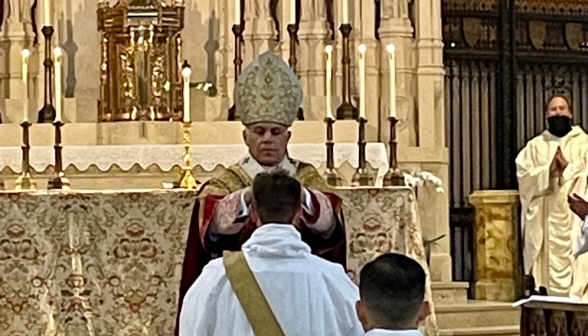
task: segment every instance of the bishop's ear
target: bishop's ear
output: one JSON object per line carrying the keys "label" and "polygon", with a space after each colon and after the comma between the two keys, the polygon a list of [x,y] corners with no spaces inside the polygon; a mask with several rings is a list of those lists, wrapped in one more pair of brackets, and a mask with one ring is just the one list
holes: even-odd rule
{"label": "bishop's ear", "polygon": [[424,321],[431,313],[430,306],[428,301],[424,301],[421,305],[420,309],[419,310],[417,321],[419,323]]}

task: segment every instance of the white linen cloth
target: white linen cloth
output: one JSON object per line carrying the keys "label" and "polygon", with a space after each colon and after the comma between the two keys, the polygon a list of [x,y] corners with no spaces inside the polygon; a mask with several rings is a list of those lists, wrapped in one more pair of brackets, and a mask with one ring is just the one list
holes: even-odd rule
{"label": "white linen cloth", "polygon": [[[300,235],[293,226],[281,224],[267,224],[257,229],[241,249],[278,322],[287,336],[354,336],[364,335],[363,329],[356,316],[355,304],[359,297],[359,291],[349,278],[341,266],[327,261],[311,254],[310,247],[302,241]],[[255,336],[246,315],[225,274],[224,261],[220,258],[212,261],[205,267],[202,273],[186,294],[180,318],[180,336]]]}

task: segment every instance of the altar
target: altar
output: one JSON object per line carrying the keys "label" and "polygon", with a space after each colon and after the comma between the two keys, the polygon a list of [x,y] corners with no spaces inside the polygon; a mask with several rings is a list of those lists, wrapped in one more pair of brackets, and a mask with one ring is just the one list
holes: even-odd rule
{"label": "altar", "polygon": [[[0,308],[0,334],[5,335],[132,335],[171,335],[175,324],[178,294],[185,244],[196,191],[174,190],[126,190],[122,191],[74,191],[0,192]],[[368,188],[340,188],[336,191],[343,199],[344,216],[346,220],[348,273],[355,281],[361,266],[379,254],[389,252],[404,253],[416,259],[427,269],[416,199],[411,188]],[[437,334],[434,312],[424,325],[427,336]],[[429,276],[426,294],[434,311]]]}

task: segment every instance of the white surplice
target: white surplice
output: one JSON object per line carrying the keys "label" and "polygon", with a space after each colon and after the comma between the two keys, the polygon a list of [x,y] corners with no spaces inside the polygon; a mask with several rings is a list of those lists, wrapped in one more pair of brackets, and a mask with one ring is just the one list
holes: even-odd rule
{"label": "white surplice", "polygon": [[[355,304],[359,298],[359,290],[340,265],[332,263],[311,254],[310,247],[302,241],[300,235],[293,226],[282,224],[266,224],[255,230],[251,237],[242,247],[244,255],[278,322],[287,336],[355,336],[364,335],[362,327],[356,316]],[[255,336],[243,309],[226,276],[222,258],[210,262],[186,294],[180,316],[180,336]]]}
{"label": "white surplice", "polygon": [[[573,255],[583,221],[570,211],[567,199],[570,194],[576,193],[582,197],[587,197],[588,149],[588,137],[580,127],[574,126],[568,135],[561,138],[552,135],[546,131],[530,141],[517,157],[516,162],[522,211],[521,217],[525,274],[532,274],[535,278],[537,286],[546,286],[550,295],[562,295],[579,296],[588,278],[588,259],[582,256],[576,259]],[[561,176],[555,176],[549,171],[558,147],[560,147],[564,156],[569,163]]]}

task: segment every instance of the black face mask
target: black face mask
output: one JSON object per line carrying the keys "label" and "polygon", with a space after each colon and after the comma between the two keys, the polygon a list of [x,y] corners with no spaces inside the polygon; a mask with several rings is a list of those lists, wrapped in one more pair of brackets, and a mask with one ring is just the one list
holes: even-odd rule
{"label": "black face mask", "polygon": [[548,126],[549,124],[548,130],[551,134],[557,137],[562,137],[568,134],[572,129],[572,121],[570,117],[564,116],[554,116],[547,118]]}

